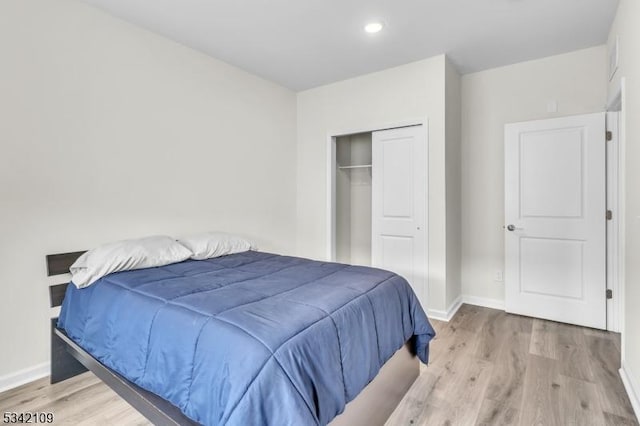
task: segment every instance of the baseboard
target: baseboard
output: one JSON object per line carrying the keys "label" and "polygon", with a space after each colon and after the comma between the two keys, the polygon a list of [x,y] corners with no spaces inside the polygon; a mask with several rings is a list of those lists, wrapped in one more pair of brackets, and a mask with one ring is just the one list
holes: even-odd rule
{"label": "baseboard", "polygon": [[620,375],[636,416],[636,419],[640,421],[640,387],[631,373],[627,364],[623,362],[619,372]]}
{"label": "baseboard", "polygon": [[433,319],[441,321],[448,322],[451,320],[463,303],[462,296],[458,296],[446,311],[442,310],[438,310],[430,309],[428,311],[428,316]]}
{"label": "baseboard", "polygon": [[494,309],[501,310],[505,310],[505,304],[504,300],[486,298],[468,295],[462,295],[462,303],[478,306]]}
{"label": "baseboard", "polygon": [[4,376],[0,376],[0,393],[48,376],[50,373],[50,362],[39,364]]}

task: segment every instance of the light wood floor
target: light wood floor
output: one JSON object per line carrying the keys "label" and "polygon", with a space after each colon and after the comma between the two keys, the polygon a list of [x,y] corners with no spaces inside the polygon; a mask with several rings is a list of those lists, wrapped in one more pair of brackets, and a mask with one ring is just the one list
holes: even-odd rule
{"label": "light wood floor", "polygon": [[[618,374],[620,346],[619,335],[546,321],[510,315],[500,311],[464,305],[449,323],[432,321],[439,335],[431,345],[431,361],[429,366],[423,366],[419,377],[387,423],[393,425],[517,425],[574,426],[593,425],[638,425]],[[145,419],[89,372],[55,385],[48,385],[48,378],[0,394],[0,414],[6,411],[54,412],[56,425],[149,425]]]}
{"label": "light wood floor", "polygon": [[620,338],[618,334],[508,314],[501,311],[467,305],[463,305],[450,323],[432,321],[438,335],[431,345],[431,357],[429,366],[423,366],[419,377],[389,420],[387,425],[543,425],[548,426],[637,425],[631,406],[618,373],[620,365]]}

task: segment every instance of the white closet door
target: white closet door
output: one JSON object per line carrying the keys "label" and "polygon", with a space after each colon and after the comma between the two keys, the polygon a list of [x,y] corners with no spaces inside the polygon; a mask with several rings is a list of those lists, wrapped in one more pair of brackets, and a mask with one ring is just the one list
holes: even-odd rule
{"label": "white closet door", "polygon": [[407,279],[422,304],[426,309],[427,221],[426,208],[427,186],[427,135],[424,126],[408,127],[374,132],[372,142],[372,266],[395,272]]}

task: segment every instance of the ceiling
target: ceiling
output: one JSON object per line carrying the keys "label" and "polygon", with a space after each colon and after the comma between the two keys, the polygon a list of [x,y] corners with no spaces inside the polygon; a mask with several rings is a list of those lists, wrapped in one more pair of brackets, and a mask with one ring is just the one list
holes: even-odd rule
{"label": "ceiling", "polygon": [[[152,0],[84,0],[123,19],[294,90],[302,90],[446,53],[462,74],[561,53],[605,43],[619,0]],[[364,25],[371,20],[383,20],[386,25],[382,32],[373,35],[363,32]]]}

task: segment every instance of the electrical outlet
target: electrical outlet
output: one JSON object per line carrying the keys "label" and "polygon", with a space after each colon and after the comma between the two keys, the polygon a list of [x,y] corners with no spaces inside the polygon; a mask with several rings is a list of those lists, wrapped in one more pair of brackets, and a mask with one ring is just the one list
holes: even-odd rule
{"label": "electrical outlet", "polygon": [[501,270],[496,270],[494,276],[494,281],[498,282],[502,282],[503,280],[503,271]]}

